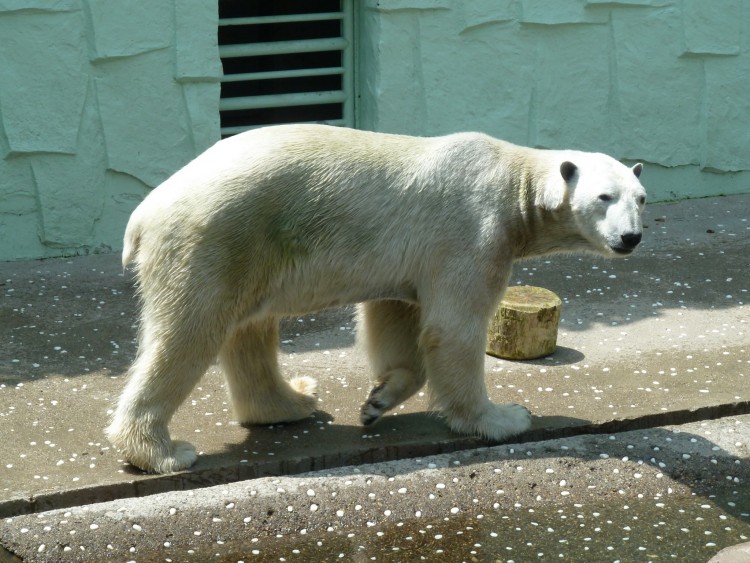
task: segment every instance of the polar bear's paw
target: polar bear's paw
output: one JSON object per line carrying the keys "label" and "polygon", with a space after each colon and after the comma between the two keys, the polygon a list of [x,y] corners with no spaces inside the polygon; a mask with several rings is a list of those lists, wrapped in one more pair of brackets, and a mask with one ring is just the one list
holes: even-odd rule
{"label": "polar bear's paw", "polygon": [[289,383],[292,388],[300,394],[307,395],[315,402],[318,390],[317,387],[317,382],[314,378],[307,376],[300,376],[291,379]]}
{"label": "polar bear's paw", "polygon": [[317,383],[315,379],[307,376],[301,376],[294,378],[272,390],[262,393],[258,393],[251,389],[243,398],[233,397],[235,415],[240,424],[247,425],[272,424],[298,421],[308,417],[317,409]]}
{"label": "polar bear's paw", "polygon": [[381,383],[372,389],[366,401],[361,407],[360,420],[363,425],[367,426],[375,423],[388,409],[391,405],[382,394],[387,384]]}
{"label": "polar bear's paw", "polygon": [[113,423],[107,430],[108,437],[127,462],[149,473],[171,473],[187,469],[197,461],[197,454],[195,448],[188,442],[171,440],[165,428],[155,432],[149,432],[141,426],[137,425],[133,427],[117,425]]}
{"label": "polar bear's paw", "polygon": [[[314,378],[307,376],[301,376],[290,379],[289,383],[290,387],[296,392],[288,401],[287,411],[284,417],[288,421],[300,420],[308,417],[317,409],[318,395],[318,389],[317,382]],[[279,409],[284,411],[284,408]]]}
{"label": "polar bear's paw", "polygon": [[492,441],[502,441],[525,432],[531,427],[531,413],[524,407],[514,403],[501,405],[490,403],[475,419],[469,419],[459,416],[448,416],[448,421],[452,430],[459,433],[477,435]]}
{"label": "polar bear's paw", "polygon": [[170,455],[166,456],[160,460],[152,460],[153,466],[153,472],[158,473],[171,473],[187,469],[193,465],[197,459],[196,448],[189,443],[184,441],[173,441]]}
{"label": "polar bear's paw", "polygon": [[131,447],[121,452],[129,463],[149,473],[162,474],[172,473],[188,469],[197,461],[197,454],[195,449],[190,443],[181,441],[171,442],[170,447],[151,448]]}
{"label": "polar bear's paw", "polygon": [[370,392],[367,399],[361,408],[360,419],[363,425],[370,425],[377,421],[385,412],[394,408],[415,394],[424,385],[424,372],[403,368],[395,368],[380,374],[375,381],[375,385]]}

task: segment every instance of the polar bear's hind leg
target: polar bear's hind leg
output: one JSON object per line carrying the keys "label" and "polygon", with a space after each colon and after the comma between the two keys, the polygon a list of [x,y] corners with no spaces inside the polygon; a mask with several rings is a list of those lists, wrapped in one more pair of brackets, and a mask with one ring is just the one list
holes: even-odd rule
{"label": "polar bear's hind leg", "polygon": [[299,420],[308,417],[315,411],[317,402],[317,385],[314,379],[307,376],[297,377],[288,382],[282,378],[278,364],[278,319],[270,317],[265,319],[242,325],[231,334],[224,343],[219,355],[220,363],[227,381],[229,392],[235,415],[241,424],[269,424]]}
{"label": "polar bear's hind leg", "polygon": [[373,387],[366,401],[361,408],[360,420],[365,426],[374,423],[387,411],[399,405],[417,392],[424,385],[426,377],[418,345],[420,311],[418,306],[395,300],[370,301],[361,306],[359,324],[359,338],[363,341],[369,356],[373,372]]}
{"label": "polar bear's hind leg", "polygon": [[172,442],[167,425],[180,404],[185,400],[207,368],[215,355],[215,342],[208,331],[182,330],[178,324],[169,330],[144,314],[138,355],[130,371],[127,383],[116,408],[111,423],[106,431],[110,440],[128,462],[146,471],[158,473],[169,473],[189,468],[196,460],[196,450],[188,442]]}

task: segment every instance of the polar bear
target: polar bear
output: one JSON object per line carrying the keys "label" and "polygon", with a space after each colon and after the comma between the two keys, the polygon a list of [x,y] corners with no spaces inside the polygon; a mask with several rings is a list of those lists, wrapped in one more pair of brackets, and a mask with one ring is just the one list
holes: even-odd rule
{"label": "polar bear", "polygon": [[189,468],[196,460],[196,450],[186,442],[172,441],[166,425],[217,355],[226,378],[235,415],[242,424],[266,424],[307,418],[316,408],[316,386],[313,378],[282,379],[277,361],[278,317],[362,302],[360,334],[373,364],[373,387],[361,411],[361,422],[369,425],[429,383],[431,401],[454,431],[500,441],[529,429],[531,414],[516,404],[497,405],[489,400],[484,380],[484,355],[488,322],[506,287],[514,260],[556,252],[591,251],[608,256],[628,255],[641,241],[645,191],[639,181],[642,164],[630,168],[603,154],[524,148],[476,132],[426,138],[377,133],[320,125],[284,125],[259,129],[221,140],[151,192],[131,215],[124,237],[123,265],[135,264],[142,306],[138,353],[106,434],[129,462],[147,471],[163,473]]}

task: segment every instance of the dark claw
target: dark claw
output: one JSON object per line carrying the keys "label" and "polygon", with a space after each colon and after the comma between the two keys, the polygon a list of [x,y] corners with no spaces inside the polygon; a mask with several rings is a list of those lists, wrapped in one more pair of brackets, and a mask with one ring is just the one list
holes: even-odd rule
{"label": "dark claw", "polygon": [[[363,425],[367,426],[372,424],[379,419],[382,415],[382,410],[378,407],[372,401],[368,401],[362,406],[360,419]],[[373,413],[371,409],[373,408],[378,409]]]}
{"label": "dark claw", "polygon": [[373,395],[374,395],[382,390],[385,386],[385,382],[382,383],[376,386],[371,390],[369,395],[369,399],[372,399]]}
{"label": "dark claw", "polygon": [[364,412],[361,417],[361,421],[364,426],[369,426],[376,422],[380,417],[380,415],[364,415]]}
{"label": "dark claw", "polygon": [[378,398],[377,395],[385,386],[385,382],[383,382],[373,388],[370,392],[367,400],[361,409],[361,415],[360,419],[363,425],[367,426],[372,424],[378,420],[386,409],[387,405],[384,401]]}
{"label": "dark claw", "polygon": [[380,411],[381,411],[385,410],[387,406],[385,402],[381,400],[377,399],[372,399],[372,398],[368,400],[366,404],[371,406]]}
{"label": "dark claw", "polygon": [[378,420],[382,415],[379,413],[365,412],[368,406],[367,404],[362,407],[360,419],[363,425],[368,426],[372,424]]}

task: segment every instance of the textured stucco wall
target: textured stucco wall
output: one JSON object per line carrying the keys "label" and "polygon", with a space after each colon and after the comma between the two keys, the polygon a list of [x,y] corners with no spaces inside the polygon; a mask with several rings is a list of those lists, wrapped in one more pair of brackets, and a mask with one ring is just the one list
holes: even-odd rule
{"label": "textured stucco wall", "polygon": [[123,230],[131,211],[149,190],[219,138],[219,80],[221,73],[216,36],[218,16],[216,3],[199,0],[130,0],[121,3],[108,0],[0,0],[0,260],[35,258],[121,249]]}
{"label": "textured stucco wall", "polygon": [[[604,151],[623,160],[647,162],[644,178],[652,200],[750,192],[750,1],[731,0],[362,0],[359,6],[358,127],[416,134],[434,134],[475,129],[530,146]],[[219,138],[219,81],[221,69],[216,42],[217,2],[202,0],[0,0],[0,261],[121,249],[121,237],[129,214],[148,190]]]}
{"label": "textured stucco wall", "polygon": [[750,2],[739,0],[496,0],[366,0],[360,14],[361,59],[359,122],[361,128],[416,134],[437,134],[461,130],[480,130],[520,144],[548,148],[571,148],[606,152],[620,159],[647,162],[644,178],[652,200],[750,192],[750,10]]}

